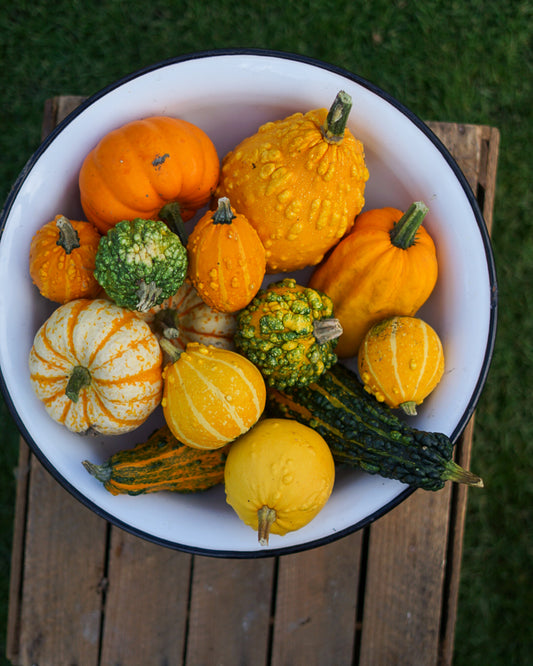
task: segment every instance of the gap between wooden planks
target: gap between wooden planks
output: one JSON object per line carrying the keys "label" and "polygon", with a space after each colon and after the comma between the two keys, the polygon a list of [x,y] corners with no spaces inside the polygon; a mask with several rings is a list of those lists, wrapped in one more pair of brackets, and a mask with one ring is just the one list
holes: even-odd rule
{"label": "gap between wooden planks", "polygon": [[[218,664],[328,664],[369,666],[451,664],[459,582],[467,488],[450,484],[436,494],[419,491],[368,528],[321,548],[283,557],[240,560],[194,556],[154,545],[106,523],[72,497],[46,472],[21,439],[14,532],[8,626],[7,656],[14,664],[29,665],[184,664],[188,666]],[[478,200],[490,231],[492,221],[499,142],[499,130],[487,126],[427,123],[457,160]],[[65,95],[46,101],[43,123],[43,137],[85,98]],[[456,460],[465,467],[470,467],[473,420],[456,446]]]}

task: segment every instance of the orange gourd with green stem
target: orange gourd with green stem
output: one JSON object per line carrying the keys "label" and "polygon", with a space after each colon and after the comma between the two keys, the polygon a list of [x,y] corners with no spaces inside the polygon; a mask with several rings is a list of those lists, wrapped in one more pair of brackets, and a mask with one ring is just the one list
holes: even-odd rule
{"label": "orange gourd with green stem", "polygon": [[244,215],[233,213],[228,197],[220,197],[216,211],[208,211],[196,224],[188,240],[187,248],[189,260],[188,277],[203,300],[214,309],[224,312],[235,312],[245,307],[260,289],[265,274],[266,262],[265,249],[256,231]]}
{"label": "orange gourd with green stem", "polygon": [[86,216],[104,234],[119,221],[137,219],[158,219],[160,209],[172,202],[179,207],[181,218],[186,221],[208,202],[218,182],[220,165],[216,150],[210,138],[201,128],[186,120],[165,116],[154,116],[130,122],[106,134],[89,153],[84,160],[79,175],[81,203]]}
{"label": "orange gourd with green stem", "polygon": [[364,335],[374,323],[389,316],[400,315],[413,316],[431,295],[437,280],[438,266],[435,244],[422,224],[429,209],[423,202],[414,202],[405,213],[398,209],[389,207],[370,210],[359,215],[350,234],[337,245],[324,263],[317,268],[311,277],[309,286],[324,292],[331,298],[336,316],[342,325],[343,333],[338,340],[336,352],[339,357],[348,357],[356,355]]}
{"label": "orange gourd with green stem", "polygon": [[101,292],[101,288],[94,276],[95,260],[101,235],[91,222],[71,220],[63,215],[57,215],[53,220],[46,223],[33,236],[30,247],[29,266],[30,276],[42,295],[52,301],[63,304],[78,298],[94,298]]}
{"label": "orange gourd with green stem", "polygon": [[221,176],[216,195],[229,197],[236,211],[245,215],[257,231],[267,252],[267,273],[291,271],[318,264],[326,253],[352,227],[354,219],[364,205],[364,188],[369,175],[366,167],[363,145],[346,126],[353,99],[345,92],[340,90],[329,110],[323,108],[295,114],[263,125],[225,156],[222,163]]}

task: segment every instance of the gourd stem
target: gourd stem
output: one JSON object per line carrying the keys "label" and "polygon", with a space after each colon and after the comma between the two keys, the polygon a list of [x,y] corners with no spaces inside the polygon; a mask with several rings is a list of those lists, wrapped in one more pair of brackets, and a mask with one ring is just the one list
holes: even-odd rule
{"label": "gourd stem", "polygon": [[181,214],[179,202],[168,202],[159,212],[160,219],[166,223],[170,230],[178,236],[183,246],[186,247],[188,239],[184,223]]}
{"label": "gourd stem", "polygon": [[265,505],[259,509],[257,513],[258,517],[258,540],[261,546],[268,545],[268,544],[271,525],[276,521],[276,510]]}
{"label": "gourd stem", "polygon": [[112,472],[112,466],[108,464],[98,465],[92,463],[85,459],[82,463],[89,473],[93,476],[99,481],[104,483],[110,480]]}
{"label": "gourd stem", "polygon": [[159,343],[162,349],[167,355],[170,359],[170,362],[173,363],[177,361],[181,355],[182,352],[173,345],[167,337],[163,337],[159,339]]}
{"label": "gourd stem", "polygon": [[79,365],[75,366],[69,378],[65,392],[66,396],[75,403],[78,402],[80,391],[91,384],[91,376],[89,370],[83,366]]}
{"label": "gourd stem", "polygon": [[407,401],[405,402],[400,404],[400,406],[403,411],[406,415],[414,416],[417,415],[416,403],[413,401]]}
{"label": "gourd stem", "polygon": [[323,344],[329,341],[336,339],[342,335],[343,331],[340,321],[334,318],[327,318],[329,319],[315,320],[313,322],[313,334],[318,344]]}
{"label": "gourd stem", "polygon": [[67,255],[71,253],[75,249],[80,248],[79,236],[70,221],[65,216],[61,216],[56,220],[56,225],[59,232],[59,238],[56,243],[58,245],[62,247]]}
{"label": "gourd stem", "polygon": [[423,222],[425,217],[428,212],[428,208],[423,201],[417,201],[412,204],[402,216],[399,221],[395,223],[390,233],[391,244],[401,249],[407,249],[415,244],[417,231]]}
{"label": "gourd stem", "polygon": [[172,339],[178,337],[180,333],[179,328],[179,316],[175,309],[169,308],[158,311],[154,317],[153,324],[154,328],[163,336],[167,339]]}
{"label": "gourd stem", "polygon": [[324,125],[322,128],[322,134],[325,140],[330,143],[335,143],[343,140],[347,121],[352,107],[352,99],[349,94],[341,90],[337,95],[329,111]]}
{"label": "gourd stem", "polygon": [[450,460],[445,463],[445,468],[441,478],[444,480],[450,480],[456,482],[465,484],[469,486],[484,487],[483,480],[477,475],[463,468],[452,460]]}
{"label": "gourd stem", "polygon": [[222,197],[218,199],[218,205],[217,209],[214,213],[211,221],[215,224],[231,224],[232,220],[236,217],[233,213],[231,207],[229,199],[226,197]]}
{"label": "gourd stem", "polygon": [[147,283],[142,278],[138,283],[138,287],[136,294],[138,301],[135,309],[139,312],[146,312],[156,305],[161,294],[162,290],[154,281]]}

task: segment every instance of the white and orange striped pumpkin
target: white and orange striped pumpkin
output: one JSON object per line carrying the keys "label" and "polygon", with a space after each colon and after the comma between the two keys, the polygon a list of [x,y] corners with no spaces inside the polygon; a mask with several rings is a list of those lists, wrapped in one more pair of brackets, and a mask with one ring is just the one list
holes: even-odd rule
{"label": "white and orange striped pumpkin", "polygon": [[215,310],[205,303],[191,283],[186,282],[180,288],[175,295],[145,313],[135,313],[149,323],[153,331],[159,336],[164,335],[175,346],[178,351],[183,351],[189,342],[197,342],[226,349],[234,349],[233,338],[236,328],[236,317],[234,313],[220,312]]}
{"label": "white and orange striped pumpkin", "polygon": [[36,334],[29,358],[30,378],[35,393],[43,403],[48,414],[57,422],[78,433],[94,432],[107,435],[122,434],[133,430],[144,422],[160,402],[162,395],[162,353],[157,339],[147,324],[130,311],[115,305],[105,299],[77,299],[59,307],[45,322]]}
{"label": "white and orange striped pumpkin", "polygon": [[392,408],[402,408],[406,414],[416,415],[416,409],[438,384],[444,372],[444,356],[441,340],[433,328],[420,318],[404,316],[395,316],[381,321],[371,327],[364,337],[358,353],[358,365],[360,376],[367,391]]}
{"label": "white and orange striped pumpkin", "polygon": [[265,407],[266,389],[261,373],[249,360],[236,352],[198,343],[189,343],[178,359],[166,366],[163,372],[164,379],[163,412],[168,426],[178,440],[192,447],[203,449],[215,449],[223,446],[246,432],[258,421]]}

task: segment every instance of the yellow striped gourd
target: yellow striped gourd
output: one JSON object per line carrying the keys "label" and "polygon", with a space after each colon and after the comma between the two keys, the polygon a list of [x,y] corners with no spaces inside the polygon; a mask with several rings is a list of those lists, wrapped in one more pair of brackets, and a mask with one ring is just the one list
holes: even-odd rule
{"label": "yellow striped gourd", "polygon": [[406,414],[416,415],[416,409],[438,384],[444,372],[444,358],[441,340],[433,328],[420,318],[404,316],[395,316],[381,321],[371,327],[364,338],[359,350],[358,359],[359,373],[367,391],[392,408],[402,408]]}
{"label": "yellow striped gourd", "polygon": [[266,387],[260,371],[247,359],[236,352],[194,342],[188,344],[184,352],[166,366],[163,373],[164,387],[162,404],[164,416],[167,424],[176,438],[187,445],[204,449],[215,449],[223,446],[248,431],[257,421],[263,412],[266,400]]}

